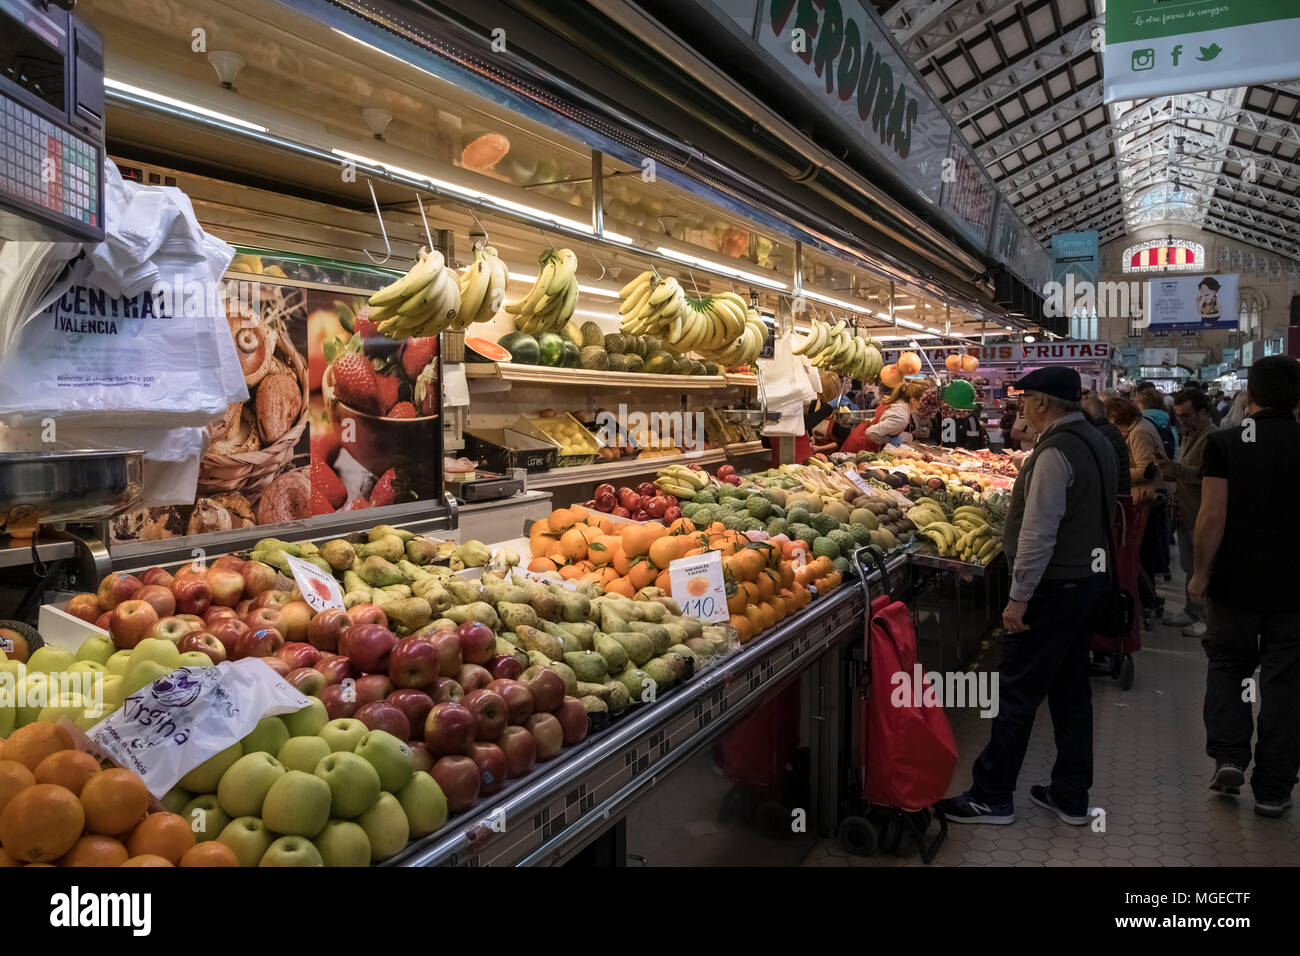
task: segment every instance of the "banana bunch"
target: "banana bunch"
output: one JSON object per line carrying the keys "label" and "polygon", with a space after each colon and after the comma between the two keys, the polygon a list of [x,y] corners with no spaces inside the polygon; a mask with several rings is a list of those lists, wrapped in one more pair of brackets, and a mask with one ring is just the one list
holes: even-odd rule
{"label": "banana bunch", "polygon": [[684,466],[675,464],[666,467],[657,474],[653,482],[656,488],[681,500],[692,500],[697,492],[709,486],[711,483],[707,475]]}
{"label": "banana bunch", "polygon": [[493,247],[483,247],[475,251],[474,261],[462,271],[459,282],[461,309],[452,326],[453,330],[463,331],[475,322],[486,322],[492,319],[502,307],[508,278],[508,270]]}
{"label": "banana bunch", "polygon": [[1001,545],[1001,537],[989,522],[987,511],[981,507],[965,505],[954,509],[952,525],[963,533],[954,544],[955,555],[964,561],[981,563],[987,565],[996,554]]}
{"label": "banana bunch", "polygon": [[541,271],[529,293],[519,300],[505,304],[505,311],[519,317],[516,321],[517,330],[532,335],[548,332],[559,333],[572,317],[576,305],[578,290],[576,255],[570,249],[549,249],[540,258]]}
{"label": "banana bunch", "polygon": [[794,354],[808,356],[813,366],[848,375],[864,381],[875,381],[884,365],[879,348],[873,340],[859,336],[848,330],[846,322],[840,321],[833,325],[813,319],[811,330],[806,338],[793,349]]}
{"label": "banana bunch", "polygon": [[461,309],[461,295],[453,270],[446,268],[442,253],[421,249],[417,263],[402,277],[370,296],[368,302],[371,307],[370,320],[376,322],[380,333],[392,339],[435,336],[451,327]]}
{"label": "banana bunch", "polygon": [[918,528],[923,529],[932,524],[945,523],[949,522],[949,517],[940,504],[933,499],[926,497],[918,498],[914,506],[905,512],[905,517],[913,523]]}
{"label": "banana bunch", "polygon": [[669,332],[676,325],[680,330],[680,314],[686,306],[686,295],[675,278],[663,278],[648,269],[633,279],[620,290],[620,295],[623,299],[619,312],[622,317],[620,331],[629,335],[651,334],[666,340]]}
{"label": "banana bunch", "polygon": [[[739,338],[723,348],[716,350],[698,346],[695,350],[705,357],[728,368],[751,365],[759,357],[768,336],[768,330],[759,313],[747,306],[743,306],[744,326]],[[730,307],[734,310],[736,306],[735,301],[730,301]]]}

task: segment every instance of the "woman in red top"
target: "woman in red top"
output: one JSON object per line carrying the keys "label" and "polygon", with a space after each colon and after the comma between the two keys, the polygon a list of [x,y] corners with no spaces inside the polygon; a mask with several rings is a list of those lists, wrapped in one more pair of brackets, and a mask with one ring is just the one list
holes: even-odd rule
{"label": "woman in red top", "polygon": [[909,432],[913,415],[919,411],[922,398],[930,386],[921,382],[905,382],[881,400],[872,421],[860,424],[854,428],[839,450],[844,453],[855,453],[861,451],[878,452],[896,436],[910,437]]}

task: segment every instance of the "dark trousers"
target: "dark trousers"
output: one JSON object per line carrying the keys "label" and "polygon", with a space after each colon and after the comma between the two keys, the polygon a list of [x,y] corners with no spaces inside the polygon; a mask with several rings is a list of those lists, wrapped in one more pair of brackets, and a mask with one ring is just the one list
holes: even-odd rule
{"label": "dark trousers", "polygon": [[1092,630],[1088,620],[1109,584],[1104,576],[1098,575],[1071,581],[1042,581],[1030,600],[1024,620],[1029,630],[1005,636],[999,679],[999,713],[993,720],[990,741],[974,765],[971,793],[975,800],[991,804],[1011,802],[1038,708],[1046,697],[1053,725],[1057,754],[1051,777],[1052,798],[1067,812],[1086,813],[1093,768],[1091,689],[1089,671],[1089,648]]}
{"label": "dark trousers", "polygon": [[[1250,764],[1252,734],[1257,730],[1251,785],[1257,799],[1289,797],[1300,769],[1300,611],[1264,612],[1226,605],[1221,601],[1209,600],[1208,635],[1204,642],[1208,658],[1204,719],[1207,735],[1207,754],[1217,762],[1230,762],[1244,768]],[[1261,668],[1257,695],[1260,706],[1257,729],[1253,724],[1252,704],[1242,683]]]}

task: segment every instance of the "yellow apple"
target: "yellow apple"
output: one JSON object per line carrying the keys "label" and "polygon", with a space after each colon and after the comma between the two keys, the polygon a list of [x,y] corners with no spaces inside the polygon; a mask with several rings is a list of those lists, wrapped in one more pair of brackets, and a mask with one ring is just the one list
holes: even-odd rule
{"label": "yellow apple", "polygon": [[111,655],[106,664],[106,670],[111,675],[124,676],[127,671],[131,657],[132,650],[120,650]]}
{"label": "yellow apple", "polygon": [[125,675],[130,680],[135,671],[145,663],[152,663],[163,666],[169,672],[180,666],[180,653],[176,645],[169,640],[158,638],[147,638],[140,641],[131,652],[130,662]]}
{"label": "yellow apple", "polygon": [[78,661],[93,661],[104,665],[115,652],[115,645],[109,637],[92,636],[84,641],[75,655]]}

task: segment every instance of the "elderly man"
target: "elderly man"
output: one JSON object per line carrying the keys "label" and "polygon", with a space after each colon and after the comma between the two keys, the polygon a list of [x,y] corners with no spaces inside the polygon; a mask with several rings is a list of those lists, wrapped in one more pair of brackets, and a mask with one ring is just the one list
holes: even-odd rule
{"label": "elderly man", "polygon": [[[1164,460],[1158,463],[1164,477],[1174,482],[1176,512],[1175,534],[1181,566],[1189,584],[1193,568],[1193,535],[1201,498],[1201,469],[1207,437],[1216,430],[1210,414],[1210,399],[1201,389],[1188,388],[1174,397],[1175,416],[1182,435],[1181,449],[1177,460]],[[1182,611],[1164,618],[1164,624],[1182,627],[1184,636],[1202,638],[1206,633],[1203,608],[1188,595]]]}
{"label": "elderly man", "polygon": [[1049,784],[1030,787],[1031,800],[1073,826],[1088,824],[1088,792],[1092,783],[1092,718],[1089,668],[1090,622],[1109,588],[1110,530],[1115,503],[1118,467],[1109,441],[1087,421],[1080,409],[1080,377],[1074,369],[1056,367],[1035,370],[1014,384],[1025,393],[1021,411],[1040,437],[1014,483],[1002,544],[1011,566],[1010,598],[1002,614],[1005,636],[999,686],[999,710],[992,724],[991,740],[973,767],[971,789],[939,804],[950,821],[961,823],[1009,824],[1014,820],[1013,797],[1038,707],[1047,698],[1058,753]]}

